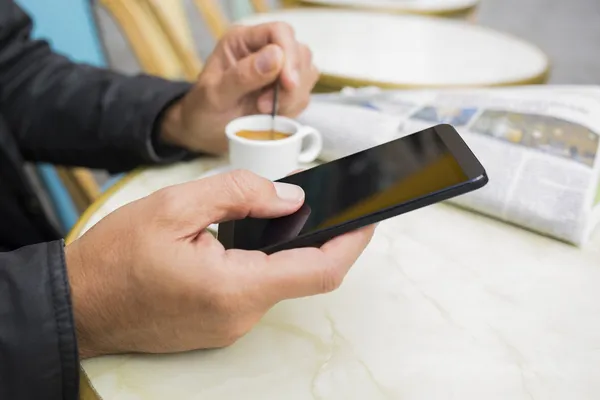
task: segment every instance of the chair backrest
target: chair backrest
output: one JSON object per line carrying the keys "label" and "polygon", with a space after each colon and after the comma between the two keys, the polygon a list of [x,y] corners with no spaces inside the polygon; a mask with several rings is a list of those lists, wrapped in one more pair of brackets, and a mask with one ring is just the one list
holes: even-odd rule
{"label": "chair backrest", "polygon": [[302,6],[301,1],[299,0],[280,0],[280,4],[285,8],[295,7]]}
{"label": "chair backrest", "polygon": [[[225,34],[229,27],[229,21],[215,0],[194,0],[197,9],[207,25],[209,30],[215,39],[218,39]],[[148,0],[155,2],[163,2],[166,0]]]}
{"label": "chair backrest", "polygon": [[[185,79],[190,72],[185,70],[176,51],[156,15],[152,6],[145,0],[100,0],[100,3],[114,19],[121,30],[140,64],[142,70],[146,73],[171,79]],[[184,31],[180,29],[177,34],[172,33],[181,41]],[[200,62],[197,58],[197,68],[200,69]],[[180,0],[173,0],[174,4]]]}
{"label": "chair backrest", "polygon": [[253,7],[255,12],[263,13],[264,12],[268,12],[270,8],[265,0],[251,0],[251,3]]}
{"label": "chair backrest", "polygon": [[[172,79],[184,78],[190,80],[195,80],[201,69],[202,64],[186,13],[183,0],[99,0],[100,4],[112,17],[120,28],[144,72]],[[229,20],[216,0],[188,0],[195,6],[213,38],[218,39],[226,32],[230,25]],[[269,10],[268,2],[264,0],[249,0],[250,11],[265,12]],[[236,1],[233,5],[236,9],[241,8],[242,2]]]}
{"label": "chair backrest", "polygon": [[[193,0],[197,8],[204,19],[208,27],[214,38],[218,39],[226,32],[230,25],[230,22],[225,15],[216,0]],[[249,0],[249,4],[246,5],[247,1],[236,0],[232,5],[234,9],[241,10],[239,9],[257,12],[268,12],[270,8],[267,0]],[[152,1],[160,1],[164,2],[166,0],[149,0]],[[242,15],[246,13],[242,11]],[[249,5],[251,8],[247,9]]]}
{"label": "chair backrest", "polygon": [[202,67],[202,63],[196,49],[196,44],[182,2],[179,0],[144,0],[147,4],[150,11],[162,30],[163,34],[167,39],[174,53],[178,58],[185,77],[190,80],[195,80]]}
{"label": "chair backrest", "polygon": [[[170,79],[180,79],[195,80],[203,65],[199,55],[182,0],[100,0],[100,4],[112,17],[120,28],[144,72]],[[214,0],[192,0],[195,6],[205,22],[211,35],[217,40],[227,29],[230,23],[221,9]]]}

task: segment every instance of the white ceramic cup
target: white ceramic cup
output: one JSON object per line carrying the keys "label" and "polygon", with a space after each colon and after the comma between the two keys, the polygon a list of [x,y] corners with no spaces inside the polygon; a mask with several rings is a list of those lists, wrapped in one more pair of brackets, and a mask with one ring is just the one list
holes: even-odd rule
{"label": "white ceramic cup", "polygon": [[271,180],[279,179],[299,168],[300,164],[306,164],[315,161],[322,149],[322,138],[319,132],[312,127],[304,126],[289,118],[279,116],[275,117],[274,125],[275,131],[290,135],[284,139],[274,140],[254,140],[237,136],[236,133],[243,130],[271,130],[273,121],[271,115],[253,115],[236,119],[230,122],[225,129],[229,144],[229,159],[232,169],[245,169]]}

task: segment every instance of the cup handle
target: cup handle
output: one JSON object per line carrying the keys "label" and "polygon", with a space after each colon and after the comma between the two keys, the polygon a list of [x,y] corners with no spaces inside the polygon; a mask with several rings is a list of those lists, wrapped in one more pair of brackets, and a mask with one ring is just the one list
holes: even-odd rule
{"label": "cup handle", "polygon": [[321,134],[315,129],[311,127],[302,127],[300,132],[301,139],[304,145],[307,141],[308,143],[305,149],[301,151],[298,160],[301,163],[305,164],[310,163],[316,160],[322,150],[323,142]]}

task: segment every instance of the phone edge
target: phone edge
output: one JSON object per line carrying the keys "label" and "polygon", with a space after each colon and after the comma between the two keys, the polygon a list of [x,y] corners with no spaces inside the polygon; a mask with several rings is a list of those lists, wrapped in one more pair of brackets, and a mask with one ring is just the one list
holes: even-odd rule
{"label": "phone edge", "polygon": [[404,203],[357,219],[344,224],[335,226],[311,235],[304,236],[285,243],[258,249],[267,254],[271,254],[280,251],[303,247],[317,247],[334,238],[341,235],[382,221],[391,218],[453,198],[476,190],[486,185],[489,181],[487,174],[483,173],[482,175],[463,183],[454,186],[414,200],[408,203]]}

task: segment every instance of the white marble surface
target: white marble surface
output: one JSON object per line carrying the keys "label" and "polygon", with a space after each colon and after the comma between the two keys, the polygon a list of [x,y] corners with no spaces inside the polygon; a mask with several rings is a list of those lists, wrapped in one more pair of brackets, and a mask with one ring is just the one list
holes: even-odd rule
{"label": "white marble surface", "polygon": [[[562,399],[592,400],[600,398],[600,231],[596,233],[587,247],[580,249],[441,203],[381,223],[375,238],[338,291],[331,294],[280,303],[247,336],[228,349],[159,356],[144,355],[103,357],[86,361],[82,365],[103,400],[226,399],[395,399],[412,400],[453,399],[501,400]],[[144,172],[132,180],[97,211],[88,226],[119,206],[172,183],[195,179],[209,166],[198,161]]]}
{"label": "white marble surface", "polygon": [[237,22],[250,25],[271,21],[286,21],[295,29],[297,38],[308,45],[313,52],[315,64],[323,74],[363,81],[385,82],[397,85],[424,86],[483,86],[531,79],[540,75],[548,68],[548,61],[544,53],[536,47],[519,39],[486,28],[463,22],[448,19],[331,9],[308,9],[285,10],[253,15]]}
{"label": "white marble surface", "polygon": [[303,3],[329,6],[344,7],[363,7],[371,9],[392,10],[411,12],[444,13],[467,9],[476,6],[481,0],[301,0]]}

